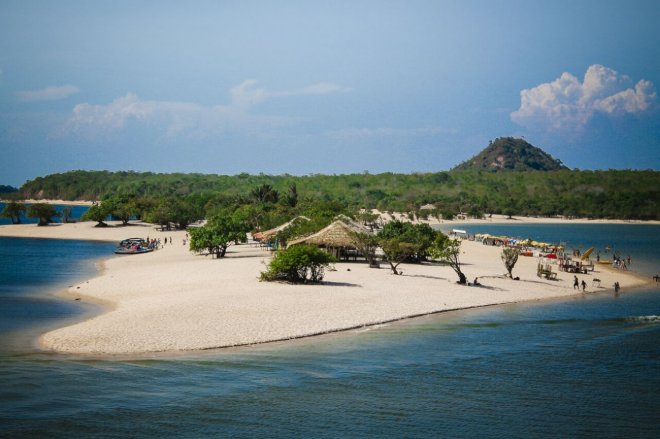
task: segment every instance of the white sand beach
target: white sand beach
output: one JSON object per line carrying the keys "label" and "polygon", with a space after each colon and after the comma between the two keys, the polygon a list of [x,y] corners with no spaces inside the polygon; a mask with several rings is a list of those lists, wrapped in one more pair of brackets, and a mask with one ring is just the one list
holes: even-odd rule
{"label": "white sand beach", "polygon": [[[572,296],[581,293],[572,288],[573,274],[559,272],[557,281],[536,277],[537,258],[521,257],[513,272],[522,279],[518,281],[505,278],[499,248],[468,241],[462,243],[464,270],[470,281],[478,276],[482,287],[456,285],[456,274],[448,267],[432,264],[401,264],[402,276],[394,276],[384,262],[381,269],[373,269],[362,263],[336,263],[321,285],[296,285],[261,282],[257,279],[270,257],[270,253],[253,245],[231,246],[225,259],[194,255],[183,245],[184,231],[162,232],[147,224],[119,227],[95,228],[91,222],[39,227],[28,225],[0,226],[0,236],[110,240],[114,241],[133,236],[158,238],[173,237],[174,243],[149,254],[110,257],[104,264],[104,270],[100,276],[73,286],[66,293],[67,298],[106,303],[108,311],[89,320],[49,332],[41,337],[40,344],[44,349],[79,354],[125,354],[208,349],[283,340],[343,330],[443,311],[497,304]],[[611,288],[616,280],[624,290],[648,282],[642,277],[597,265],[596,272],[577,276],[587,282],[587,293]],[[601,279],[600,287],[593,285],[593,277]]]}

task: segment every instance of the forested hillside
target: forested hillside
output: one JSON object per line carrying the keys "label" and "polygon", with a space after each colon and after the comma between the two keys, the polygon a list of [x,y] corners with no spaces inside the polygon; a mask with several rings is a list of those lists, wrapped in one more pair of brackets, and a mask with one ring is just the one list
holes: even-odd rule
{"label": "forested hillside", "polygon": [[220,197],[244,197],[259,186],[266,184],[282,194],[295,184],[299,199],[335,201],[351,207],[365,207],[391,211],[414,212],[429,202],[435,205],[439,213],[452,214],[463,212],[476,216],[492,213],[527,215],[563,215],[575,217],[641,219],[660,219],[660,173],[655,171],[612,170],[608,171],[574,171],[568,170],[548,171],[496,172],[474,170],[431,173],[405,174],[385,173],[381,174],[319,175],[300,176],[282,175],[277,176],[240,174],[235,176],[192,174],[170,174],[94,171],[75,171],[38,178],[23,185],[18,194],[25,198],[79,200],[99,200],[115,195],[161,198],[166,197],[186,198],[193,197],[201,202]]}
{"label": "forested hillside", "polygon": [[556,159],[541,149],[530,144],[523,139],[508,137],[501,137],[492,142],[483,150],[477,155],[455,167],[454,170],[478,170],[501,171],[551,171],[564,170],[568,169],[560,160]]}

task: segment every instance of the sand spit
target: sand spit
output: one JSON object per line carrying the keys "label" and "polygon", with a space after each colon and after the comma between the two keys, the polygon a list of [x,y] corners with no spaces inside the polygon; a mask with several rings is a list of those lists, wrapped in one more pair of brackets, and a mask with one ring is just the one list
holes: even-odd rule
{"label": "sand spit", "polygon": [[[483,287],[457,286],[455,274],[450,268],[434,264],[402,265],[403,276],[394,276],[384,263],[381,269],[370,269],[365,263],[336,263],[335,270],[327,272],[323,285],[295,285],[259,282],[258,277],[270,257],[269,252],[252,245],[231,246],[226,258],[218,260],[191,254],[183,244],[184,232],[160,232],[148,225],[121,227],[94,228],[91,222],[44,227],[28,226],[0,226],[0,236],[24,236],[26,230],[31,237],[114,240],[132,236],[173,237],[174,243],[150,254],[111,257],[105,264],[105,271],[98,277],[70,287],[68,297],[111,304],[105,313],[88,320],[47,333],[41,337],[40,344],[44,349],[77,354],[127,354],[208,349],[252,344],[296,338],[354,328],[443,311],[505,303],[563,297],[579,294],[572,286],[573,274],[559,273],[558,280],[547,280],[536,277],[536,258],[521,257],[514,271],[521,281],[506,279],[498,248],[467,241],[462,244],[464,269],[470,281],[478,276]],[[594,274],[578,276],[587,282],[587,292],[611,289],[614,281],[619,281],[623,289],[644,284],[647,280],[639,276],[599,266]],[[594,276],[601,280],[601,287],[592,285]]]}

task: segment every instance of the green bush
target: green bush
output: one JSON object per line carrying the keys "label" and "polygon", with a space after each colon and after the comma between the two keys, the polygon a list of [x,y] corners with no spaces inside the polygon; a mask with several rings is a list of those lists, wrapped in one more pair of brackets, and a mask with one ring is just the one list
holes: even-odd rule
{"label": "green bush", "polygon": [[276,281],[281,280],[295,283],[318,282],[322,281],[325,269],[331,263],[336,261],[334,257],[328,253],[316,247],[305,245],[297,245],[276,253],[269,265],[267,271],[261,273],[260,279],[266,281]]}

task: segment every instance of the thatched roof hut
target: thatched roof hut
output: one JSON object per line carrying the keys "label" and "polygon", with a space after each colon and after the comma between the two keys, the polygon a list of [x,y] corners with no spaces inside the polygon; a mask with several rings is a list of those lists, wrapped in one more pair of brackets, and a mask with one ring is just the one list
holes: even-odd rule
{"label": "thatched roof hut", "polygon": [[353,221],[350,218],[344,217],[335,221],[323,229],[309,236],[294,240],[288,243],[288,246],[303,244],[315,245],[319,247],[330,249],[335,256],[339,257],[343,250],[356,250],[354,239],[355,232],[362,233],[370,233],[365,227]]}
{"label": "thatched roof hut", "polygon": [[260,241],[267,241],[273,238],[281,231],[285,230],[293,225],[299,221],[310,221],[310,219],[304,216],[297,216],[291,220],[281,225],[263,232],[260,232]]}

